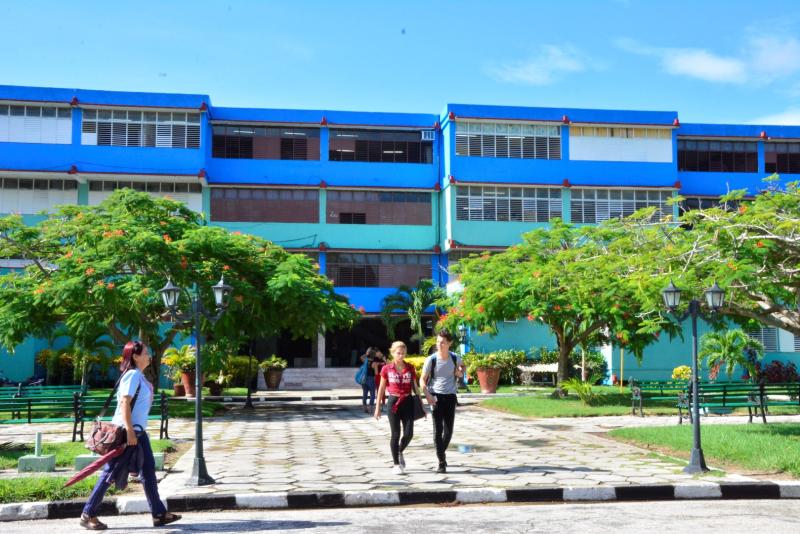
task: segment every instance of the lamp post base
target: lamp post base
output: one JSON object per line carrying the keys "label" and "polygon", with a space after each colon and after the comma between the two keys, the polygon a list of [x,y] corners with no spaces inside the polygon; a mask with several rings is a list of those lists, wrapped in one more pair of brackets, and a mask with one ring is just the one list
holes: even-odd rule
{"label": "lamp post base", "polygon": [[684,473],[689,474],[695,474],[702,473],[710,471],[705,462],[703,453],[702,449],[693,448],[691,454],[691,458],[689,463],[683,470]]}
{"label": "lamp post base", "polygon": [[254,409],[254,406],[252,402],[252,398],[250,393],[248,390],[248,392],[245,403],[242,409],[246,409],[250,410]]}
{"label": "lamp post base", "polygon": [[195,458],[191,475],[186,484],[188,486],[196,487],[197,486],[210,485],[215,483],[215,480],[208,474],[204,458]]}

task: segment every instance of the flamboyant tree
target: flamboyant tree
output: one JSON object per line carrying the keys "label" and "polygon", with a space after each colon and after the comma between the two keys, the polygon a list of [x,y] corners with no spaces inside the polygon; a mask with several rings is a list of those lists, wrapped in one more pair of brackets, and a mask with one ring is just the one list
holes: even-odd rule
{"label": "flamboyant tree", "polygon": [[[569,355],[578,346],[594,346],[613,342],[641,357],[643,349],[663,331],[673,334],[678,333],[678,326],[667,318],[662,310],[660,293],[663,280],[651,278],[631,267],[628,255],[638,248],[635,240],[618,227],[611,225],[577,227],[555,220],[550,228],[535,230],[523,236],[523,242],[497,254],[462,259],[457,268],[464,291],[442,322],[449,327],[465,322],[487,333],[496,332],[497,324],[505,319],[524,317],[533,322],[545,325],[556,338],[559,353],[558,384],[568,378]],[[647,220],[652,215],[652,211],[640,215],[639,220]]]}
{"label": "flamboyant tree", "polygon": [[734,191],[722,197],[718,207],[687,212],[681,216],[682,226],[667,221],[644,225],[625,220],[622,225],[627,232],[634,234],[643,245],[636,253],[649,260],[637,262],[637,268],[644,276],[661,277],[668,274],[690,297],[701,298],[703,291],[715,281],[725,290],[725,304],[720,313],[743,325],[761,324],[784,329],[800,337],[800,192],[797,181],[781,187],[775,175],[765,181],[765,190],[754,197],[747,198],[745,190]]}
{"label": "flamboyant tree", "polygon": [[[203,332],[217,337],[268,336],[286,330],[298,336],[312,337],[323,329],[349,325],[358,315],[343,297],[334,292],[331,281],[318,272],[318,266],[305,255],[290,253],[268,241],[205,224],[203,217],[175,200],[155,198],[132,190],[120,190],[97,206],[64,206],[35,226],[26,226],[18,215],[0,219],[0,257],[22,258],[31,262],[24,270],[0,276],[0,345],[11,351],[28,336],[47,337],[57,325],[64,323],[72,334],[80,339],[91,335],[100,324],[118,344],[137,336],[152,347],[154,355],[153,370],[159,370],[161,355],[179,333],[190,331],[187,323],[164,324],[164,307],[158,291],[170,277],[177,286],[188,288],[196,284],[205,307],[214,310],[214,303],[210,288],[223,276],[234,292],[229,309],[216,324],[202,323]],[[189,307],[184,296],[183,309]]]}

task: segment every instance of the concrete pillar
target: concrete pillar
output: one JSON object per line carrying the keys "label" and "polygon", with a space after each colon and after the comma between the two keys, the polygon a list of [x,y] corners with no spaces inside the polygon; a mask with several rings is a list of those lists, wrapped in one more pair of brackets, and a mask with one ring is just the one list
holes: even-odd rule
{"label": "concrete pillar", "polygon": [[326,342],[324,333],[318,333],[316,342],[317,354],[317,368],[321,369],[326,367],[325,357],[326,349]]}

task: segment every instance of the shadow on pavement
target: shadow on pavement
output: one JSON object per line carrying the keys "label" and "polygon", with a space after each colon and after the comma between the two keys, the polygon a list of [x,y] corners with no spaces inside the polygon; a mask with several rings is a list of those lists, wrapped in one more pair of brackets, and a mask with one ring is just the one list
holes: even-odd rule
{"label": "shadow on pavement", "polygon": [[[325,522],[281,520],[249,520],[231,521],[209,522],[205,521],[190,523],[192,517],[184,517],[181,521],[165,527],[159,528],[159,532],[169,533],[192,532],[213,532],[217,533],[238,532],[261,532],[273,530],[296,530],[348,526],[350,522]],[[150,530],[154,527],[126,527],[124,531],[129,532],[141,530]],[[118,528],[110,527],[108,531],[123,530]]]}

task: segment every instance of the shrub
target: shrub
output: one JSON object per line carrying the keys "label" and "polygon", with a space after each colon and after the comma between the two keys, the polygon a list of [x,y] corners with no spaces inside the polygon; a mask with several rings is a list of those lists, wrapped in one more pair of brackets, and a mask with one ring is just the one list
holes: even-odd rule
{"label": "shrub", "polygon": [[[235,356],[230,356],[224,364],[224,368],[217,377],[217,381],[227,386],[236,387],[246,387],[248,375],[248,367],[251,362],[250,356],[246,355],[239,355]],[[257,373],[255,362],[253,362],[253,367],[249,374],[251,378]],[[220,382],[219,378],[220,374],[223,378]]]}
{"label": "shrub", "polygon": [[421,377],[422,369],[425,361],[428,357],[421,355],[415,355],[414,354],[405,356],[404,361],[414,367],[417,377]]}
{"label": "shrub", "polygon": [[50,349],[43,349],[37,353],[36,361],[46,369],[46,380],[48,385],[57,385],[70,384],[74,375],[74,362],[71,354],[62,351],[58,351]]}
{"label": "shrub", "polygon": [[796,366],[793,362],[786,364],[776,360],[773,360],[767,364],[762,368],[757,362],[756,366],[757,376],[761,376],[765,377],[766,381],[772,383],[795,382],[800,379]]}
{"label": "shrub", "polygon": [[190,345],[184,345],[178,348],[174,347],[170,347],[164,351],[162,362],[174,371],[191,372],[195,370],[196,362],[196,355],[194,346]]}
{"label": "shrub", "polygon": [[584,405],[590,405],[595,400],[597,396],[592,389],[592,384],[600,379],[596,375],[592,375],[585,383],[578,378],[570,378],[564,381],[561,385],[564,390],[576,394]]}
{"label": "shrub", "polygon": [[671,376],[673,380],[686,380],[688,381],[691,377],[691,367],[684,365],[674,368]]}
{"label": "shrub", "polygon": [[469,375],[474,377],[476,373],[479,369],[492,368],[500,369],[501,373],[500,383],[516,383],[518,370],[515,368],[526,361],[526,356],[523,351],[505,350],[501,350],[489,353],[479,353],[473,352],[467,353],[464,357],[464,362],[467,367],[467,371]]}

